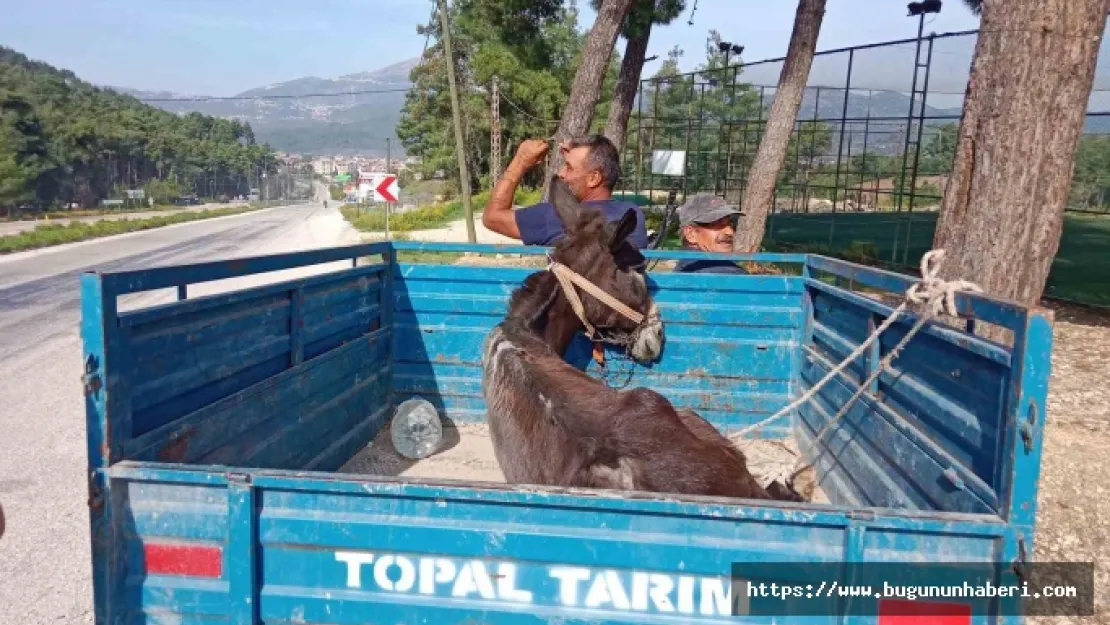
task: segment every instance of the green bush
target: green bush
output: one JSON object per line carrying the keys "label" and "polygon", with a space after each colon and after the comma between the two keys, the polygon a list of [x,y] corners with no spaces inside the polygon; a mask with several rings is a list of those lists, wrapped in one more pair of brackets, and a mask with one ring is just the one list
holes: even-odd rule
{"label": "green bush", "polygon": [[879,251],[874,242],[853,240],[846,247],[843,252],[843,257],[855,263],[867,264],[875,262],[879,259]]}
{"label": "green bush", "polygon": [[155,205],[172,205],[174,201],[184,193],[184,189],[174,180],[171,179],[167,180],[153,180],[147,183],[144,188],[147,198],[153,199]]}
{"label": "green bush", "polygon": [[542,188],[529,190],[518,188],[514,195],[514,203],[521,206],[528,206],[533,205],[542,201]]}
{"label": "green bush", "polygon": [[[433,229],[445,226],[451,222],[463,218],[464,214],[462,202],[457,200],[433,204],[402,213],[395,213],[390,216],[389,225],[391,233]],[[341,212],[350,224],[359,231],[376,232],[385,231],[385,214],[382,208],[359,207],[352,204],[347,204],[341,207]],[[489,191],[484,191],[471,196],[471,208],[475,215],[480,215],[489,199]]]}
{"label": "green bush", "polygon": [[[443,227],[453,221],[463,218],[464,212],[461,200],[453,200],[421,207],[404,213],[395,213],[390,216],[389,225],[391,233],[433,229]],[[369,232],[385,232],[385,214],[382,208],[359,207],[352,204],[347,204],[341,207],[341,212],[348,222],[358,230]],[[537,203],[541,200],[542,189],[518,189],[514,195],[514,204],[528,206]],[[490,198],[490,193],[487,189],[471,196],[471,208],[475,215],[481,214]]]}

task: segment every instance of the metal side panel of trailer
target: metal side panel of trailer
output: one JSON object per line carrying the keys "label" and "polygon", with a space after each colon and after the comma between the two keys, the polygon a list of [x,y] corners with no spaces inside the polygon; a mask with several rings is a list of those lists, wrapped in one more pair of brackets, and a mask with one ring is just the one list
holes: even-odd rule
{"label": "metal side panel of trailer", "polygon": [[[761,563],[775,583],[805,583],[805,565],[824,563],[842,585],[859,579],[861,565],[876,563],[976,562],[992,565],[998,580],[1011,579],[1031,555],[1052,330],[1051,313],[975,295],[956,298],[966,323],[991,323],[1013,331],[1012,346],[994,344],[954,326],[931,322],[810,453],[831,503],[795,504],[336,473],[387,422],[395,405],[416,394],[431,400],[446,418],[460,422],[483,420],[478,344],[503,313],[508,295],[532,269],[397,263],[398,251],[542,254],[545,248],[443,244],[383,243],[81,277],[95,614],[97,624],[138,623],[876,623],[907,605],[871,597],[834,597],[826,610],[804,614],[787,602],[772,619],[767,604],[732,591],[732,563]],[[795,265],[796,273],[752,276],[652,273],[648,279],[667,328],[667,346],[657,366],[630,370],[629,384],[650,386],[678,404],[694,407],[724,432],[751,425],[797,397],[858,346],[892,309],[845,286],[901,294],[914,279],[818,256],[761,254],[742,258]],[[861,358],[785,422],[761,435],[811,441],[917,318],[908,314]],[[334,271],[195,298],[207,283],[330,264]],[[990,600],[966,600],[946,622],[1022,622]],[[121,313],[122,297],[165,289],[179,300]],[[583,340],[570,348],[567,359],[597,374]],[[649,258],[697,257],[687,252],[648,251]]]}

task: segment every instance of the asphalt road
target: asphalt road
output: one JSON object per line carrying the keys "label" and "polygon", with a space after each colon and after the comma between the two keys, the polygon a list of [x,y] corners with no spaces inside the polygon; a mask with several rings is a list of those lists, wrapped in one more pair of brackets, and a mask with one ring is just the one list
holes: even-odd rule
{"label": "asphalt road", "polygon": [[153,211],[129,212],[85,217],[53,219],[48,221],[44,219],[21,221],[0,222],[0,236],[12,235],[27,231],[33,230],[41,225],[52,224],[66,225],[75,222],[91,223],[104,220],[137,219],[151,217],[163,216],[186,212],[194,212],[239,206],[245,203],[210,203],[175,209],[168,209]]}
{"label": "asphalt road", "polygon": [[[0,257],[0,501],[6,517],[6,533],[0,539],[0,623],[26,625],[92,623],[92,604],[86,479],[85,419],[80,379],[81,361],[78,276],[89,269],[116,270],[205,261],[349,244],[359,240],[332,204],[325,210],[320,201],[224,217]],[[172,300],[173,294],[166,290],[133,296],[120,304],[124,309]],[[290,272],[276,272],[258,283],[350,266],[341,263]],[[223,281],[207,291],[237,289],[248,282]]]}

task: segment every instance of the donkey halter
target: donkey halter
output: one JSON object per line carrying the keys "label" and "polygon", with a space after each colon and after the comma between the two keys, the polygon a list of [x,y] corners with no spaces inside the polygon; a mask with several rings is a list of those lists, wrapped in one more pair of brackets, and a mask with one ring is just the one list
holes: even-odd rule
{"label": "donkey halter", "polygon": [[644,322],[644,315],[630,308],[563,264],[553,261],[547,267],[558,280],[573,310],[585,327],[587,336],[592,340],[600,340],[596,337],[597,329],[587,320],[583,304],[574,285],[578,286],[620,314],[632,321],[638,326]]}

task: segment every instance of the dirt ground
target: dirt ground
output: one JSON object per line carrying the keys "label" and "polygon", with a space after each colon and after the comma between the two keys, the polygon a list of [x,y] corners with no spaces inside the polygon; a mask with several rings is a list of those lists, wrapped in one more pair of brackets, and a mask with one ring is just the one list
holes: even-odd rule
{"label": "dirt ground", "polygon": [[1110,313],[1098,313],[1072,306],[1050,305],[1055,311],[1054,343],[1038,502],[1036,538],[1033,561],[1095,563],[1096,617],[1085,619],[1042,618],[1029,620],[1034,623],[1110,623],[1110,460]]}

